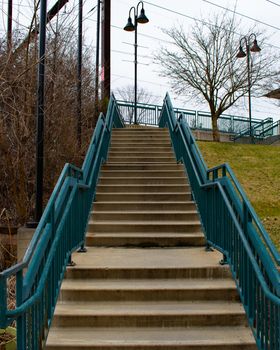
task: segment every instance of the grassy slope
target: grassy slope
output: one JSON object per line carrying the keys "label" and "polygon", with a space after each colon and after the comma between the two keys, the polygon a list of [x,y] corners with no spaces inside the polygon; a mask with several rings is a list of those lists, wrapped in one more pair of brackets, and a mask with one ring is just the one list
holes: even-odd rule
{"label": "grassy slope", "polygon": [[198,142],[199,146],[205,160],[209,168],[226,162],[230,164],[240,182],[244,188],[248,197],[256,211],[262,220],[265,227],[278,249],[280,250],[280,147],[256,145],[244,145],[228,143]]}

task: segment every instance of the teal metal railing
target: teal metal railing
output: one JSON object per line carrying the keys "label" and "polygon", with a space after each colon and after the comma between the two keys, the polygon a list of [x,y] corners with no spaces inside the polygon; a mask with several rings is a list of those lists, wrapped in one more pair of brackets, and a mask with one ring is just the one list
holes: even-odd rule
{"label": "teal metal railing", "polygon": [[168,127],[177,160],[183,163],[187,172],[191,186],[193,195],[197,203],[206,238],[207,244],[216,248],[224,254],[223,263],[228,263],[235,281],[258,347],[262,350],[280,350],[280,276],[277,268],[280,264],[280,256],[270,239],[229,165],[225,164],[208,170],[189,127],[182,116],[177,120],[170,99],[167,94],[159,121],[159,127]]}
{"label": "teal metal railing", "polygon": [[[81,169],[70,164],[66,164],[60,176],[24,257],[20,263],[0,273],[0,328],[5,328],[15,319],[17,324],[17,350],[23,350],[30,349],[34,350],[43,348],[52,319],[56,303],[66,267],[71,258],[71,253],[84,244],[86,228],[90,211],[95,194],[95,190],[101,164],[106,161],[112,127],[124,127],[114,96],[110,100],[106,116],[100,115],[82,167]],[[16,307],[10,311],[7,307],[7,282],[12,276],[16,276]]]}
{"label": "teal metal railing", "polygon": [[273,136],[280,136],[280,120],[279,120],[265,127],[258,135],[259,138],[265,138]]}
{"label": "teal metal railing", "polygon": [[[198,111],[180,108],[174,108],[174,112],[177,118],[182,114],[188,123],[191,129],[206,130],[212,130],[211,114],[207,112]],[[249,126],[249,119],[244,117],[222,114],[218,120],[218,129],[222,132],[237,134],[244,130],[248,130]],[[139,124],[157,126],[162,108],[162,106],[150,104],[138,103],[137,106],[137,119]],[[132,102],[122,101],[118,100],[118,104],[125,123],[129,124],[133,123],[134,117],[134,105]],[[255,118],[252,118],[252,126],[261,129],[263,124],[263,120]],[[271,121],[272,124],[272,118],[266,118]]]}
{"label": "teal metal railing", "polygon": [[[267,118],[258,123],[252,123],[251,132],[252,136],[258,138],[265,134],[265,130],[271,130],[271,128],[273,124],[273,119],[271,118]],[[247,126],[245,129],[241,130],[238,134],[234,136],[233,140],[235,141],[240,138],[245,137],[250,135],[250,127]],[[269,136],[268,134],[267,132],[267,136]]]}

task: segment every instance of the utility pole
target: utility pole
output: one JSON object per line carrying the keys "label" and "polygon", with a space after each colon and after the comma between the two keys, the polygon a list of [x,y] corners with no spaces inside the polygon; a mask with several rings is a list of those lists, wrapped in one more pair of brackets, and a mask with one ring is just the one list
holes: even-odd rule
{"label": "utility pole", "polygon": [[8,13],[7,30],[7,51],[9,54],[12,48],[12,16],[13,4],[13,0],[8,0]]}
{"label": "utility pole", "polygon": [[102,67],[101,77],[102,87],[101,85],[102,93],[102,100],[109,101],[111,90],[110,82],[111,70],[111,59],[110,55],[111,47],[111,0],[103,0],[102,15],[102,63],[101,61]]}
{"label": "utility pole", "polygon": [[81,125],[82,103],[82,31],[83,9],[83,0],[79,0],[79,5],[78,26],[78,47],[77,68],[77,139],[79,150],[81,147]]}
{"label": "utility pole", "polygon": [[100,8],[101,0],[98,0],[97,5],[97,18],[96,37],[96,54],[95,73],[95,101],[94,99],[95,106],[94,127],[96,123],[98,118],[99,106],[99,70],[100,42]]}

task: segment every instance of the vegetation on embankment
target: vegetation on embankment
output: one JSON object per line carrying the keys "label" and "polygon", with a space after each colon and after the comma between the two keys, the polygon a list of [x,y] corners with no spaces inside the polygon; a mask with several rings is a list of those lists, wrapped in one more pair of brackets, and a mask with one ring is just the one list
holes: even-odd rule
{"label": "vegetation on embankment", "polygon": [[229,164],[234,171],[239,181],[244,188],[247,195],[253,206],[278,249],[280,251],[280,147],[259,145],[248,145],[229,143],[203,142],[198,142],[201,151],[206,163],[209,168],[226,162]]}

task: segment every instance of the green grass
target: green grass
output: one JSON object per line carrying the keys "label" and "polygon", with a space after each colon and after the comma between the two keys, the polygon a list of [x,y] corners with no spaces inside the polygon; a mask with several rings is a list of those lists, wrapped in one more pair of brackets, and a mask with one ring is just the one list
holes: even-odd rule
{"label": "green grass", "polygon": [[280,250],[280,147],[273,146],[253,145],[245,145],[229,143],[201,142],[201,140],[198,144],[206,163],[209,168],[226,162],[229,163],[234,172],[245,191],[254,208],[259,216],[277,248]]}

